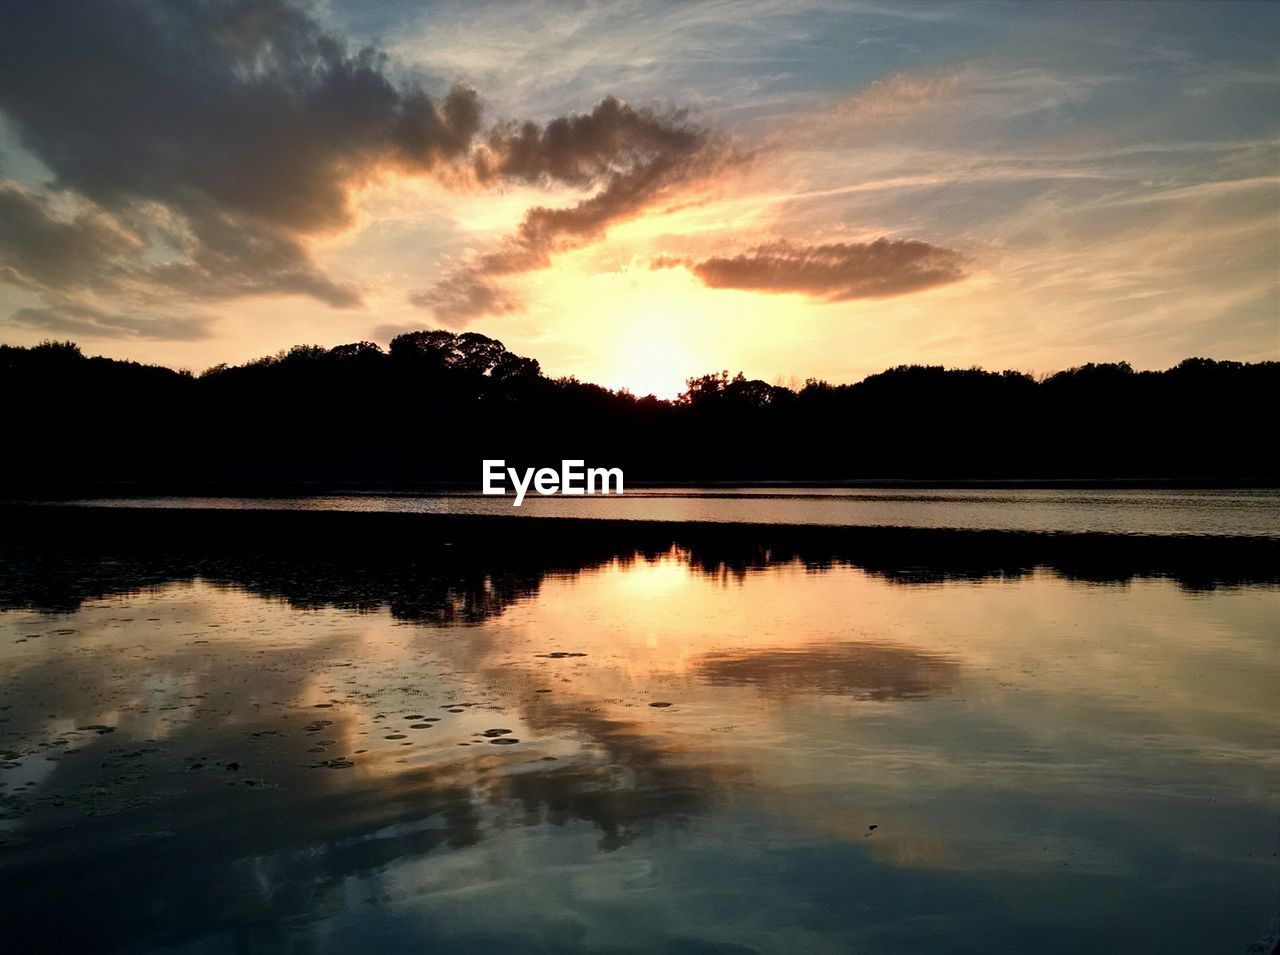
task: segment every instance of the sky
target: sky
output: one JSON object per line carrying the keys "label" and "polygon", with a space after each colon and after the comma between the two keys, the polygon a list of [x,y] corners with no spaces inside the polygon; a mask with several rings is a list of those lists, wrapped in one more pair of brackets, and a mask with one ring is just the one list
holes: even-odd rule
{"label": "sky", "polygon": [[905,362],[1047,373],[1091,361],[1129,361],[1137,368],[1166,368],[1189,356],[1239,360],[1280,359],[1280,5],[1264,3],[921,3],[742,0],[699,2],[409,2],[405,0],[67,0],[56,5],[17,0],[0,5],[0,343],[74,339],[86,352],[200,370],[305,343],[329,346],[431,328],[481,332],[540,362],[544,372],[670,398],[688,377],[726,368],[782,385],[817,378],[843,383]]}

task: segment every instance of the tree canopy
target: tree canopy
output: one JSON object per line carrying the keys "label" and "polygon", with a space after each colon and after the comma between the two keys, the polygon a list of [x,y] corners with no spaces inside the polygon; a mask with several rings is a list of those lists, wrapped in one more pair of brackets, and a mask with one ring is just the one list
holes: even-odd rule
{"label": "tree canopy", "polygon": [[212,367],[200,375],[86,355],[73,342],[49,342],[30,348],[0,346],[0,395],[6,403],[12,483],[111,481],[477,481],[482,457],[533,467],[572,457],[626,469],[628,481],[913,479],[1182,478],[1245,481],[1277,478],[1269,412],[1280,389],[1280,364],[1188,359],[1165,371],[1136,371],[1127,363],[1086,364],[1038,379],[1022,372],[902,365],[847,385],[812,379],[794,389],[721,371],[689,379],[684,393],[672,402],[543,374],[538,363],[481,334],[430,330],[399,335],[386,350],[368,341],[326,348],[306,344],[240,365]]}

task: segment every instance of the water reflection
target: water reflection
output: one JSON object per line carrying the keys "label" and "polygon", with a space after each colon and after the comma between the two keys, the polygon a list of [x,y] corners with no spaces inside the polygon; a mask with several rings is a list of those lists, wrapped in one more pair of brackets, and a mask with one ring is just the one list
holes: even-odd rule
{"label": "water reflection", "polygon": [[392,554],[326,528],[322,536],[270,535],[183,547],[179,536],[71,546],[6,545],[0,594],[0,914],[18,948],[323,947],[338,949],[606,948],[1168,950],[1240,949],[1266,932],[1277,875],[1276,591],[1270,569],[1220,551],[1207,567],[1186,554],[1113,548],[1101,568],[1044,540],[927,551],[906,543],[763,534],[561,538],[531,542],[408,537]]}
{"label": "water reflection", "polygon": [[1076,535],[886,528],[777,527],[544,521],[330,513],[170,512],[9,507],[4,514],[10,544],[0,552],[0,606],[69,611],[88,599],[196,578],[285,599],[298,608],[335,607],[363,612],[386,607],[399,619],[443,625],[478,622],[501,613],[513,601],[537,592],[544,578],[614,563],[627,564],[673,554],[710,577],[740,579],[751,571],[792,564],[814,571],[849,565],[905,586],[961,580],[1018,579],[1043,569],[1070,580],[1122,584],[1144,577],[1166,577],[1191,590],[1280,581],[1280,539],[1262,538]]}
{"label": "water reflection", "polygon": [[[290,638],[287,610],[255,605],[233,592],[197,583],[153,592],[136,604],[85,607],[65,628],[17,639],[58,641],[4,679],[6,774],[0,891],[9,926],[27,927],[63,947],[97,949],[104,938],[123,946],[208,940],[228,931],[270,938],[298,916],[323,917],[348,878],[375,875],[438,849],[477,846],[489,832],[511,826],[584,824],[597,832],[597,848],[608,851],[712,808],[744,772],[652,733],[642,721],[605,716],[575,696],[563,702],[540,692],[531,679],[506,677],[504,685],[446,669],[455,655],[384,646],[389,658],[370,661],[367,642],[393,640],[395,632],[322,634],[341,619],[306,620]],[[40,620],[4,620],[6,634],[37,629]],[[138,872],[145,871],[146,914],[138,916]],[[489,736],[500,722],[520,735]],[[514,738],[524,744],[494,748],[493,742]],[[152,618],[127,617],[142,607]]]}
{"label": "water reflection", "polygon": [[753,686],[772,696],[789,696],[799,693],[816,693],[838,695],[860,700],[888,701],[920,698],[949,690],[959,668],[956,661],[944,655],[884,644],[833,643],[787,648],[764,648],[745,651],[723,650],[704,654],[693,663],[694,669],[702,680],[713,686]]}
{"label": "water reflection", "polygon": [[646,521],[990,529],[1030,532],[1095,532],[1119,534],[1280,536],[1280,495],[1275,488],[1174,490],[996,489],[901,489],[803,486],[771,487],[749,486],[700,488],[630,488],[623,496],[542,496],[530,494],[519,509],[512,507],[512,497],[487,497],[475,492],[364,492],[267,497],[139,497],[95,499],[83,502],[96,507],[181,509],[284,510],[551,518],[587,518]]}

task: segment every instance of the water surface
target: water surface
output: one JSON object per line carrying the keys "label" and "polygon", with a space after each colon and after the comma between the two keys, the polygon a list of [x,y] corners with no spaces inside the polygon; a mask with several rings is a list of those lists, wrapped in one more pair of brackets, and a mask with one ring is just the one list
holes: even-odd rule
{"label": "water surface", "polygon": [[777,951],[1241,951],[1267,934],[1280,881],[1277,588],[1191,584],[1155,576],[1094,583],[1043,567],[1004,572],[917,574],[734,550],[715,555],[672,549],[585,554],[575,563],[412,564],[315,563],[255,554],[177,566],[165,552],[46,558],[36,570],[14,561],[0,604],[0,916],[11,941],[86,949],[275,950],[683,949]]}
{"label": "water surface", "polygon": [[1280,537],[1280,489],[1202,490],[889,489],[743,486],[711,488],[648,488],[627,490],[622,496],[541,496],[531,492],[517,509],[511,497],[483,496],[477,493],[360,493],[282,497],[137,497],[84,501],[88,505],[154,508],[207,508],[315,510],[536,517],[564,517],[685,522],[700,521],[733,523],[947,528],[1128,534],[1251,536]]}

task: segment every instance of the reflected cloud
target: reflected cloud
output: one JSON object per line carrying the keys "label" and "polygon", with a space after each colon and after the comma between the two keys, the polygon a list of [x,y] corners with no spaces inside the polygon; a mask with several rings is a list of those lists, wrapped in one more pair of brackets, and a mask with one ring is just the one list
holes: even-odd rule
{"label": "reflected cloud", "polygon": [[589,759],[514,774],[503,779],[509,795],[522,803],[528,821],[544,820],[559,826],[574,820],[589,821],[602,832],[598,848],[611,852],[652,831],[659,821],[668,820],[683,826],[693,816],[708,812],[723,802],[726,794],[747,784],[749,778],[743,768],[676,745],[641,724],[593,712],[579,700],[570,705],[538,707],[522,713],[530,727],[540,734],[571,733]]}
{"label": "reflected cloud", "polygon": [[888,701],[925,698],[950,690],[960,672],[960,662],[947,656],[889,644],[861,643],[828,643],[793,647],[716,651],[697,658],[692,665],[700,679],[713,686],[751,686],[767,695],[781,697],[812,693],[844,696],[859,700]]}
{"label": "reflected cloud", "polygon": [[[439,851],[480,846],[502,829],[583,824],[599,832],[598,851],[620,850],[666,826],[678,830],[722,803],[726,789],[743,784],[743,769],[674,744],[636,722],[595,713],[580,700],[551,701],[536,694],[500,717],[468,703],[439,709],[457,690],[418,683],[441,664],[386,667],[351,632],[280,647],[246,637],[245,626],[272,627],[273,640],[291,644],[287,625],[298,611],[259,605],[260,619],[238,617],[255,603],[196,584],[198,600],[180,594],[154,594],[151,606],[165,622],[121,632],[111,609],[86,610],[69,645],[13,671],[0,682],[5,708],[5,766],[42,768],[33,785],[1,790],[0,893],[7,911],[25,913],[21,924],[6,923],[22,942],[26,917],[34,917],[45,944],[90,948],[105,937],[118,946],[178,945],[226,933],[238,936],[344,907],[343,888]],[[400,744],[408,718],[380,711],[391,691],[410,683],[419,697],[415,707],[445,717],[407,749]],[[520,726],[523,746],[497,747],[467,731],[471,718]],[[234,625],[217,639],[172,644],[183,627],[207,634],[223,623]],[[147,690],[168,674],[180,688],[171,698],[149,698]],[[135,918],[138,892],[147,897],[147,919]],[[519,698],[518,679],[508,687],[507,698]],[[193,622],[195,610],[222,612]]]}

